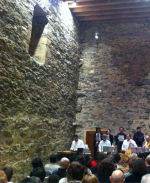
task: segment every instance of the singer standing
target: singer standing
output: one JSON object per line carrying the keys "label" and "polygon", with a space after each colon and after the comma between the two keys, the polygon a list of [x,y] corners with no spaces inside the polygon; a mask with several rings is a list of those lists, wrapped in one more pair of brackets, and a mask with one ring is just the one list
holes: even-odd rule
{"label": "singer standing", "polygon": [[94,145],[93,143],[94,147],[94,160],[98,159],[97,158],[97,153],[99,145],[99,143],[102,139],[102,137],[101,128],[99,127],[95,129],[97,130],[96,131],[94,135]]}

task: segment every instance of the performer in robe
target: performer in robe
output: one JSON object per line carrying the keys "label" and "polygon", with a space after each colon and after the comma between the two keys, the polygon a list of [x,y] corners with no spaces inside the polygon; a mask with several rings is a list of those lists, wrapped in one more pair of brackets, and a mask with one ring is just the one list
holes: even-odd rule
{"label": "performer in robe", "polygon": [[137,145],[135,141],[131,139],[131,134],[127,134],[126,137],[127,138],[123,141],[122,148],[122,152],[124,152],[130,147],[137,147]]}
{"label": "performer in robe", "polygon": [[102,137],[102,139],[99,144],[99,151],[102,152],[103,152],[103,146],[111,146],[111,144],[109,140],[107,140],[107,134],[103,134]]}
{"label": "performer in robe", "polygon": [[137,127],[137,131],[134,135],[133,139],[136,143],[138,147],[142,147],[142,145],[144,141],[144,135],[141,131],[141,127]]}
{"label": "performer in robe", "polygon": [[95,129],[97,130],[96,131],[94,135],[94,145],[93,143],[94,147],[94,160],[98,159],[97,158],[97,154],[99,142],[101,141],[102,137],[101,128],[99,127]]}
{"label": "performer in robe", "polygon": [[122,127],[119,128],[120,132],[120,133],[117,134],[117,140],[116,138],[117,142],[117,150],[119,154],[121,151],[122,146],[123,142],[126,138],[126,134],[124,132],[124,128]]}
{"label": "performer in robe", "polygon": [[84,148],[84,144],[83,141],[78,138],[78,135],[74,135],[74,141],[73,139],[72,144],[70,150],[73,151],[77,151],[78,148]]}

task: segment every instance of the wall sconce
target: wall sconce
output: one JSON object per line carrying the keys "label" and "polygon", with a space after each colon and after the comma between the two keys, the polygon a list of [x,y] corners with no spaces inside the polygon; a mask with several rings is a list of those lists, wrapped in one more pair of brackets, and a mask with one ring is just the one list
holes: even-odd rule
{"label": "wall sconce", "polygon": [[99,37],[97,32],[95,32],[95,39],[98,39]]}

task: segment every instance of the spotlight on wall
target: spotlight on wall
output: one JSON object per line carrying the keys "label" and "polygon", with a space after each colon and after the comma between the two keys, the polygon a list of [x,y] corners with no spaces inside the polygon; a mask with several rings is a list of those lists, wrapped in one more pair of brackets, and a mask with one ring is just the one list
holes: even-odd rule
{"label": "spotlight on wall", "polygon": [[97,32],[95,32],[95,39],[98,39],[99,37]]}
{"label": "spotlight on wall", "polygon": [[73,5],[75,8],[76,4],[76,0],[73,0]]}

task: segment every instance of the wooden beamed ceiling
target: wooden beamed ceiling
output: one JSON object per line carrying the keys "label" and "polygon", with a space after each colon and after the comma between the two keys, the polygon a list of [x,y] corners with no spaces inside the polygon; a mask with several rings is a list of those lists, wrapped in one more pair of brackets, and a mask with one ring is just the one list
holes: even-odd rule
{"label": "wooden beamed ceiling", "polygon": [[150,0],[76,0],[76,6],[73,6],[73,1],[68,0],[64,0],[67,2],[70,9],[73,14],[79,22],[84,23],[109,23],[126,22],[141,21],[145,21],[150,20]]}

